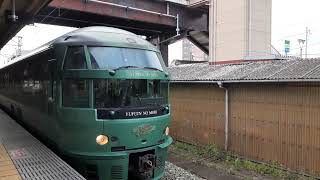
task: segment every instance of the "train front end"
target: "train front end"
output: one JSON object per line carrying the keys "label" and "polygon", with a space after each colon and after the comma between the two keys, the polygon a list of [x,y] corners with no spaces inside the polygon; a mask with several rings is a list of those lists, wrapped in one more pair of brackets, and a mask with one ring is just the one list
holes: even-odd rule
{"label": "train front end", "polygon": [[169,91],[169,77],[159,51],[138,37],[120,34],[114,34],[107,40],[115,42],[106,45],[92,43],[81,45],[68,45],[62,65],[61,90],[61,106],[57,111],[59,118],[59,146],[70,161],[86,178],[103,180],[118,179],[158,179],[163,176],[168,146],[173,142],[169,134],[170,112],[170,106],[168,101]]}

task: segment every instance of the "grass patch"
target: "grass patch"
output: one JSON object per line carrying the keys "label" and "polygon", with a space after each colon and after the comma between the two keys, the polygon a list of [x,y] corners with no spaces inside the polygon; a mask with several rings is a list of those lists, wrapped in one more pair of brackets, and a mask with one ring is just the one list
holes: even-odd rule
{"label": "grass patch", "polygon": [[184,143],[179,142],[175,142],[173,146],[176,148],[187,151],[195,155],[201,156],[205,158],[209,158],[213,160],[219,160],[224,159],[225,155],[223,152],[219,150],[216,146],[212,145],[203,147],[200,147]]}
{"label": "grass patch", "polygon": [[[205,160],[214,163],[204,163],[210,167],[217,168],[223,166],[224,171],[225,169],[230,174],[234,174],[237,172],[247,171],[257,173],[252,176],[259,175],[271,177],[277,179],[299,180],[306,179],[313,179],[313,178],[302,176],[288,171],[281,168],[279,164],[275,163],[275,162],[269,165],[255,162],[243,159],[233,155],[229,152],[226,152],[219,149],[214,145],[211,145],[203,147],[196,146],[180,142],[175,142],[171,147],[171,151],[176,152],[179,154],[181,153],[185,156],[195,159]],[[245,179],[252,179],[251,176],[241,176]]]}

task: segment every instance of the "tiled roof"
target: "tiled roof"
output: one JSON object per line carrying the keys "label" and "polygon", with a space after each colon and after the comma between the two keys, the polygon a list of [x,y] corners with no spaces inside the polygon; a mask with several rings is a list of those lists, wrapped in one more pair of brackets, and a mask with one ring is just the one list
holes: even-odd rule
{"label": "tiled roof", "polygon": [[294,80],[298,81],[315,80],[320,80],[320,59],[310,59],[306,60],[279,60],[256,62],[246,62],[238,64],[208,65],[208,63],[193,64],[177,65],[179,66],[170,67],[169,70],[171,78],[171,81],[287,81]]}

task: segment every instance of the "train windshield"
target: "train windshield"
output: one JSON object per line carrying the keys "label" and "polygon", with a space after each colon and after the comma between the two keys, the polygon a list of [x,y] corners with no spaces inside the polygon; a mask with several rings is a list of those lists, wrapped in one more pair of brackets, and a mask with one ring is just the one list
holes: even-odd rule
{"label": "train windshield", "polygon": [[142,107],[159,106],[163,106],[168,104],[168,87],[169,89],[168,81],[152,80],[129,80],[106,79],[102,80],[94,80],[94,92],[95,104],[96,108],[109,108]]}
{"label": "train windshield", "polygon": [[153,51],[138,49],[127,48],[109,47],[88,47],[90,55],[91,63],[93,69],[118,69],[122,67],[126,67],[149,68],[156,69],[164,71],[164,66],[160,58],[159,53]]}

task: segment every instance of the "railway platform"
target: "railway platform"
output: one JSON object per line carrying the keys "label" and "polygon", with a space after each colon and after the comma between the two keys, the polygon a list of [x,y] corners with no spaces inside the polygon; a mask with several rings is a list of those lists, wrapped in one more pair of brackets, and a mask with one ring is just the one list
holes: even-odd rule
{"label": "railway platform", "polygon": [[82,176],[49,149],[6,114],[4,111],[0,110],[0,180],[85,180]]}

